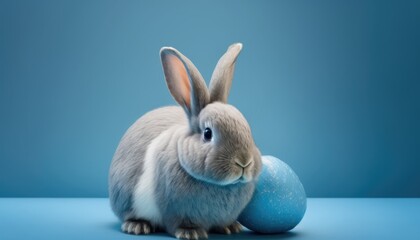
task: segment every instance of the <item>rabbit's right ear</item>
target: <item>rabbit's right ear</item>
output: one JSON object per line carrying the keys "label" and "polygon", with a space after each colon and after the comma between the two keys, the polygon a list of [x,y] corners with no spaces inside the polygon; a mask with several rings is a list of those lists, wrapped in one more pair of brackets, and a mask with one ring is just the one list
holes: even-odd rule
{"label": "rabbit's right ear", "polygon": [[198,70],[190,60],[173,47],[163,47],[160,52],[162,64],[167,85],[173,97],[184,109],[190,119],[190,124],[194,125],[194,120],[200,112],[209,102],[210,97],[204,79]]}
{"label": "rabbit's right ear", "polygon": [[242,49],[242,43],[235,43],[230,46],[226,52],[220,59],[217,64],[211,78],[209,90],[210,94],[210,101],[212,102],[219,101],[227,104],[227,100],[231,86],[233,78],[234,71],[237,58]]}

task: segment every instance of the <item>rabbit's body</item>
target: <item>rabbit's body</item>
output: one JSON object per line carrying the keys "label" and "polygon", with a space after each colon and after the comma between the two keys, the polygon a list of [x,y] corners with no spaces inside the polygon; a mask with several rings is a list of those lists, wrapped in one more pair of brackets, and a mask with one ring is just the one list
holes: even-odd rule
{"label": "rabbit's body", "polygon": [[[110,189],[112,193],[111,205],[113,210],[121,220],[142,219],[150,221],[153,227],[175,231],[174,227],[184,217],[208,230],[212,227],[225,226],[233,223],[251,197],[255,187],[254,183],[221,186],[198,180],[189,175],[181,166],[178,158],[172,156],[178,156],[177,152],[178,139],[182,139],[189,134],[189,124],[182,107],[172,106],[156,109],[139,118],[127,131],[123,137],[114,157],[110,175]],[[129,183],[123,190],[121,186]],[[248,196],[245,198],[238,198],[238,196]]]}
{"label": "rabbit's body", "polygon": [[242,45],[232,46],[219,62],[229,67],[220,76],[216,74],[216,80],[212,80],[210,95],[201,76],[189,60],[174,49],[165,49],[161,51],[162,61],[168,86],[173,96],[182,107],[165,107],[154,110],[141,117],[127,130],[116,151],[111,165],[109,181],[109,189],[111,205],[114,212],[124,223],[122,227],[123,231],[136,234],[146,234],[156,229],[162,229],[179,238],[188,239],[206,238],[209,230],[226,233],[239,232],[240,226],[235,220],[251,199],[261,167],[260,154],[253,141],[249,127],[243,115],[234,107],[225,103],[230,86],[229,75]]}

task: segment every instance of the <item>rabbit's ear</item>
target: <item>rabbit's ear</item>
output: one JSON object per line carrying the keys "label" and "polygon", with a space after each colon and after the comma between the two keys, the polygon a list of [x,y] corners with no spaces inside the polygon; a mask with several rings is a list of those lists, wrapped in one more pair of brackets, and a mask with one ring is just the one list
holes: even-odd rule
{"label": "rabbit's ear", "polygon": [[219,101],[224,103],[228,103],[227,102],[228,95],[231,87],[233,76],[236,60],[242,48],[242,43],[237,43],[230,45],[226,53],[222,56],[218,62],[212,75],[209,89],[210,95],[210,101],[212,102]]}
{"label": "rabbit's ear", "polygon": [[196,117],[199,113],[209,102],[209,95],[206,84],[201,74],[190,60],[174,48],[168,47],[163,47],[160,52],[164,73],[167,85],[174,99],[183,107],[190,119]]}

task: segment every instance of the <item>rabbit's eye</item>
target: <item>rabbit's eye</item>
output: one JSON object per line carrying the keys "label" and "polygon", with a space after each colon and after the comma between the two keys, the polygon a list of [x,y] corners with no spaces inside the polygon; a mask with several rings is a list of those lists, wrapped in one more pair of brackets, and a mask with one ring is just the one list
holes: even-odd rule
{"label": "rabbit's eye", "polygon": [[203,131],[204,139],[204,140],[209,141],[212,139],[212,130],[209,128],[205,128],[204,133]]}

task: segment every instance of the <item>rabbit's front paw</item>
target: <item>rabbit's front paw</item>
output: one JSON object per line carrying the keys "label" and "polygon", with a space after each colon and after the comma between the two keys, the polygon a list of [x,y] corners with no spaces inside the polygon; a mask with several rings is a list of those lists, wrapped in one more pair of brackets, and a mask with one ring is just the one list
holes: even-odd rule
{"label": "rabbit's front paw", "polygon": [[148,234],[152,232],[152,228],[149,222],[144,220],[128,220],[123,223],[121,227],[122,231],[129,234],[133,234],[137,235],[142,234]]}
{"label": "rabbit's front paw", "polygon": [[228,234],[238,233],[242,231],[242,225],[238,222],[236,221],[230,225],[223,227],[216,227],[211,230],[214,232],[224,234]]}
{"label": "rabbit's front paw", "polygon": [[198,228],[178,228],[175,233],[175,237],[179,239],[194,240],[203,239],[207,239],[208,237],[207,233],[204,229]]}

